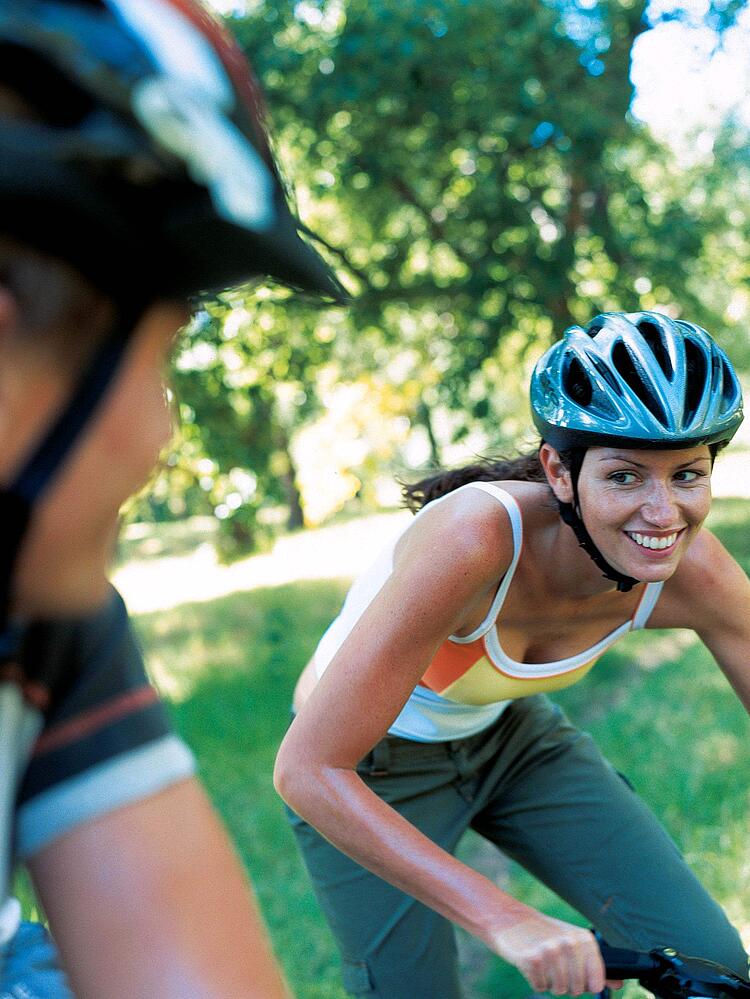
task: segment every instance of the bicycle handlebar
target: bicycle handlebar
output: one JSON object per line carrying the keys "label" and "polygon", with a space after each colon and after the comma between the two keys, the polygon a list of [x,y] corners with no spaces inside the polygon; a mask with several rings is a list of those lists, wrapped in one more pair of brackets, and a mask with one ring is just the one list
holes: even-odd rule
{"label": "bicycle handlebar", "polygon": [[646,953],[611,947],[595,932],[609,979],[637,979],[643,987],[663,999],[750,999],[750,982],[724,967],[708,960],[685,956],[668,947],[656,949]]}

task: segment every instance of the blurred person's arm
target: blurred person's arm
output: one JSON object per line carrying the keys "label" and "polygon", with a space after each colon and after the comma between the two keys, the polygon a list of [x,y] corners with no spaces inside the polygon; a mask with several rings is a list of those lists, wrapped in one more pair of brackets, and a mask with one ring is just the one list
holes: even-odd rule
{"label": "blurred person's arm", "polygon": [[161,999],[286,999],[289,995],[276,964],[248,882],[226,834],[197,780],[191,778],[77,827],[30,858],[28,865],[76,995],[81,999],[130,999],[134,996],[157,996]]}
{"label": "blurred person's arm", "polygon": [[247,880],[224,829],[195,776],[193,754],[172,730],[169,718],[147,678],[143,660],[122,600],[114,591],[105,607],[76,621],[38,622],[29,630],[21,663],[28,672],[65,678],[47,714],[19,789],[15,831],[16,855],[29,867],[78,999],[120,999],[151,996],[161,999],[282,999],[286,994]]}

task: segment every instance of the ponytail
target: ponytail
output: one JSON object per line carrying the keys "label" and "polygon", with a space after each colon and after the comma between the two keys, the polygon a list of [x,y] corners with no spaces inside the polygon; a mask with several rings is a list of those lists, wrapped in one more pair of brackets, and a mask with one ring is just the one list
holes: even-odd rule
{"label": "ponytail", "polygon": [[473,464],[452,470],[441,470],[415,483],[402,483],[403,504],[410,510],[415,513],[430,502],[470,482],[483,481],[509,480],[546,483],[547,480],[538,457],[538,450],[511,458],[481,459]]}

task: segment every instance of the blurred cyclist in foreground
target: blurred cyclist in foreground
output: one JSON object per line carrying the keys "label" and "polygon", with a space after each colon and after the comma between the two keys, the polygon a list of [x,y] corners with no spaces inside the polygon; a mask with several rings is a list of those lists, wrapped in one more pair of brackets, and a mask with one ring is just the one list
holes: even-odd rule
{"label": "blurred cyclist in foreground", "polygon": [[192,755],[171,729],[144,671],[122,601],[106,581],[120,506],[146,479],[171,430],[162,375],[175,334],[188,318],[192,297],[262,276],[333,299],[342,291],[323,263],[298,236],[264,132],[259,95],[242,54],[215,19],[193,0],[0,1],[0,510],[3,520],[0,554],[0,996],[70,996],[42,928],[20,922],[19,905],[7,892],[14,858],[27,862],[76,995],[84,997],[280,997],[286,994],[239,862],[196,779]]}

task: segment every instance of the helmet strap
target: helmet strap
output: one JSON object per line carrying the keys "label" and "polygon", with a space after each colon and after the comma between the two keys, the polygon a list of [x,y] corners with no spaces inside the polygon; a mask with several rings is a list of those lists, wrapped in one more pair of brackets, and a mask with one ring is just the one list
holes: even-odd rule
{"label": "helmet strap", "polygon": [[573,530],[579,545],[602,572],[605,578],[616,582],[618,592],[628,592],[640,581],[634,578],[621,573],[609,564],[596,546],[587,529],[580,515],[580,504],[578,490],[578,481],[585,454],[585,448],[577,448],[573,450],[570,472],[574,499],[574,503],[567,503],[557,500],[558,510],[563,521]]}
{"label": "helmet strap", "polygon": [[14,628],[9,618],[13,571],[36,504],[52,482],[90,420],[106,390],[113,380],[134,323],[134,310],[128,310],[113,332],[96,353],[80,381],[72,397],[37,448],[11,483],[0,489],[0,518],[2,525],[0,548],[0,662],[12,659],[23,629]]}

